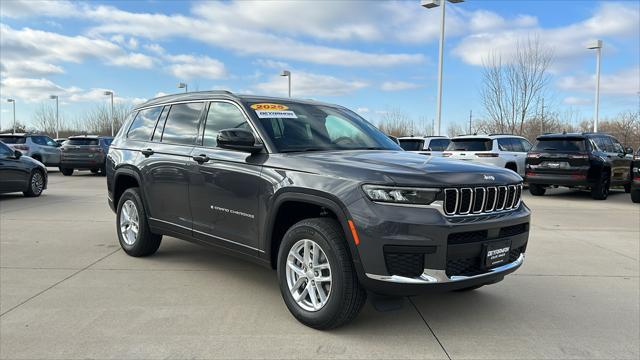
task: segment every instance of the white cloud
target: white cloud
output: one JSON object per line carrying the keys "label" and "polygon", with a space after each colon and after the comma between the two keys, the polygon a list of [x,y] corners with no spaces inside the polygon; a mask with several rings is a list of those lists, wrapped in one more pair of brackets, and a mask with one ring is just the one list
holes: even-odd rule
{"label": "white cloud", "polygon": [[21,61],[8,61],[0,64],[0,73],[3,77],[11,75],[16,77],[35,76],[39,76],[64,73],[64,69],[59,66],[40,61],[28,60]]}
{"label": "white cloud", "polygon": [[167,57],[174,63],[168,67],[169,71],[177,78],[186,80],[196,78],[220,79],[226,76],[226,70],[224,64],[218,60],[205,56],[198,57],[190,55],[176,55]]}
{"label": "white cloud", "polygon": [[[627,69],[611,74],[601,74],[600,87],[601,93],[615,95],[637,95],[640,91],[640,67]],[[560,89],[571,91],[591,92],[595,91],[595,75],[583,75],[581,76],[568,76],[560,78],[557,85]]]}
{"label": "white cloud", "polygon": [[154,44],[147,44],[143,45],[143,48],[156,54],[157,55],[161,55],[165,53],[165,49],[161,46],[158,44],[152,43]]}
{"label": "white cloud", "polygon": [[134,68],[141,68],[148,69],[154,66],[154,59],[151,57],[144,54],[138,53],[131,53],[129,54],[120,56],[113,59],[110,63],[114,65],[122,66],[126,66]]}
{"label": "white cloud", "polygon": [[277,61],[269,59],[258,59],[253,62],[253,63],[260,66],[277,69],[285,69],[291,67],[288,63],[280,61]]}
{"label": "white cloud", "polygon": [[590,55],[583,45],[594,38],[602,38],[608,36],[622,37],[627,36],[637,36],[640,25],[640,13],[637,4],[627,3],[602,3],[591,17],[583,21],[566,26],[546,29],[536,26],[536,18],[521,16],[511,22],[511,26],[505,27],[501,23],[504,19],[486,15],[476,18],[477,24],[471,26],[472,33],[461,40],[459,44],[454,48],[453,53],[467,63],[474,65],[482,65],[483,60],[493,53],[500,55],[506,61],[512,59],[515,54],[518,42],[533,37],[538,37],[544,46],[553,50],[555,63],[559,66],[570,64],[578,57]]}
{"label": "white cloud", "polygon": [[585,105],[590,104],[592,103],[592,99],[580,97],[568,96],[563,99],[563,103],[567,105]]}
{"label": "white cloud", "polygon": [[[294,81],[292,81],[292,96],[297,97],[320,96],[337,96],[344,95],[368,86],[366,82],[355,80],[348,81],[327,75],[316,74],[296,71]],[[257,84],[255,88],[260,94],[286,96],[288,91],[288,83],[285,78],[275,75],[269,81]]]}
{"label": "white cloud", "polygon": [[0,82],[3,94],[10,94],[12,97],[20,99],[26,102],[34,102],[48,99],[50,94],[57,94],[64,93],[74,89],[66,89],[45,78],[23,78],[13,77],[9,78],[5,77]]}
{"label": "white cloud", "polygon": [[398,81],[387,81],[382,83],[381,88],[382,90],[387,91],[396,91],[412,89],[418,88],[422,86],[421,84],[411,83],[412,82]]}
{"label": "white cloud", "polygon": [[77,12],[76,4],[65,0],[60,1],[40,0],[12,0],[0,2],[0,11],[3,16],[14,18],[38,16],[39,17],[45,16],[50,17],[68,17]]}

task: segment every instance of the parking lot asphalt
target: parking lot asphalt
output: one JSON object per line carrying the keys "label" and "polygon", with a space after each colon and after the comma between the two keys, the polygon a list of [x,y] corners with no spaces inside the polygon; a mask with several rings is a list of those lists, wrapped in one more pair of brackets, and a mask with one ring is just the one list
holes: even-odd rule
{"label": "parking lot asphalt", "polygon": [[640,355],[640,302],[640,206],[631,203],[629,195],[617,190],[605,201],[592,201],[587,193],[556,189],[541,197],[524,196],[533,213],[527,257],[522,268],[498,284],[467,293],[449,293],[412,297],[401,310],[380,313],[368,304],[356,320],[341,329],[323,332],[302,326],[289,313],[280,296],[274,271],[166,236],[157,254],[147,258],[131,258],[120,250],[115,231],[115,217],[106,203],[105,178],[81,171],[68,178],[52,170],[48,190],[39,198],[25,198],[20,195],[0,195],[0,359],[117,359],[286,358],[521,359],[638,359]]}

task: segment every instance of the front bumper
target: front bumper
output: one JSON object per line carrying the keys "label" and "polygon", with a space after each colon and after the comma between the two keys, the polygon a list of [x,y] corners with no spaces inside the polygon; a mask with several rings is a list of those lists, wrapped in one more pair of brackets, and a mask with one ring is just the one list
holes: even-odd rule
{"label": "front bumper", "polygon": [[[360,262],[359,277],[364,287],[375,293],[394,296],[405,296],[434,291],[448,291],[483,284],[495,283],[502,280],[504,276],[516,270],[523,264],[529,231],[530,211],[523,203],[515,210],[492,215],[468,216],[460,218],[448,218],[434,208],[416,208],[375,204],[365,198],[349,206],[349,211],[358,229],[360,243],[357,247]],[[490,243],[510,240],[510,251],[508,263],[484,270],[480,264],[485,245]],[[408,253],[419,253],[411,259],[417,259],[421,267],[417,273],[408,274],[398,273],[391,262],[389,250]],[[522,227],[519,233],[507,233],[502,230]],[[461,263],[470,265],[467,267],[460,271]],[[483,235],[476,239],[472,236]]]}

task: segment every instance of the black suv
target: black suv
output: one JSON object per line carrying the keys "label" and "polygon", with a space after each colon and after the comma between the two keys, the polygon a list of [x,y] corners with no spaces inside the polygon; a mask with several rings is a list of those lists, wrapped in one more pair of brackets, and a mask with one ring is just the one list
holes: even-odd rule
{"label": "black suv", "polygon": [[396,296],[412,295],[428,290],[468,290],[499,281],[522,265],[528,240],[530,212],[521,200],[522,177],[509,170],[408,153],[368,122],[344,107],[305,100],[235,95],[224,90],[165,96],[151,100],[135,108],[112,144],[106,166],[109,204],[116,214],[119,243],[130,256],[152,255],[158,248],[163,234],[222,249],[277,270],[282,297],[292,314],[304,324],[321,330],[338,326],[354,318],[365,303],[367,292]]}
{"label": "black suv", "polygon": [[634,161],[632,167],[632,182],[630,191],[631,193],[631,198],[634,203],[640,203],[640,149],[639,147],[634,157]]}
{"label": "black suv", "polygon": [[529,185],[530,193],[535,196],[541,196],[545,194],[547,186],[563,186],[573,188],[589,189],[593,199],[602,200],[607,198],[611,186],[623,186],[626,192],[630,192],[631,180],[631,167],[633,150],[629,148],[625,149],[613,136],[602,133],[561,133],[540,135],[537,139],[537,144],[528,152],[526,162],[526,180]]}

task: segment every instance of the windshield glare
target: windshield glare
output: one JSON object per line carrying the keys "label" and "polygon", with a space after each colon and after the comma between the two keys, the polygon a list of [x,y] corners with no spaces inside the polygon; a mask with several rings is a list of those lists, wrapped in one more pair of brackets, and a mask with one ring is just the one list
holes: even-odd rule
{"label": "windshield glare", "polygon": [[260,109],[261,102],[250,102],[249,109],[262,126],[279,152],[374,149],[378,150],[402,150],[396,143],[372,125],[349,110],[327,106],[296,103],[278,103],[279,111],[265,111]]}

